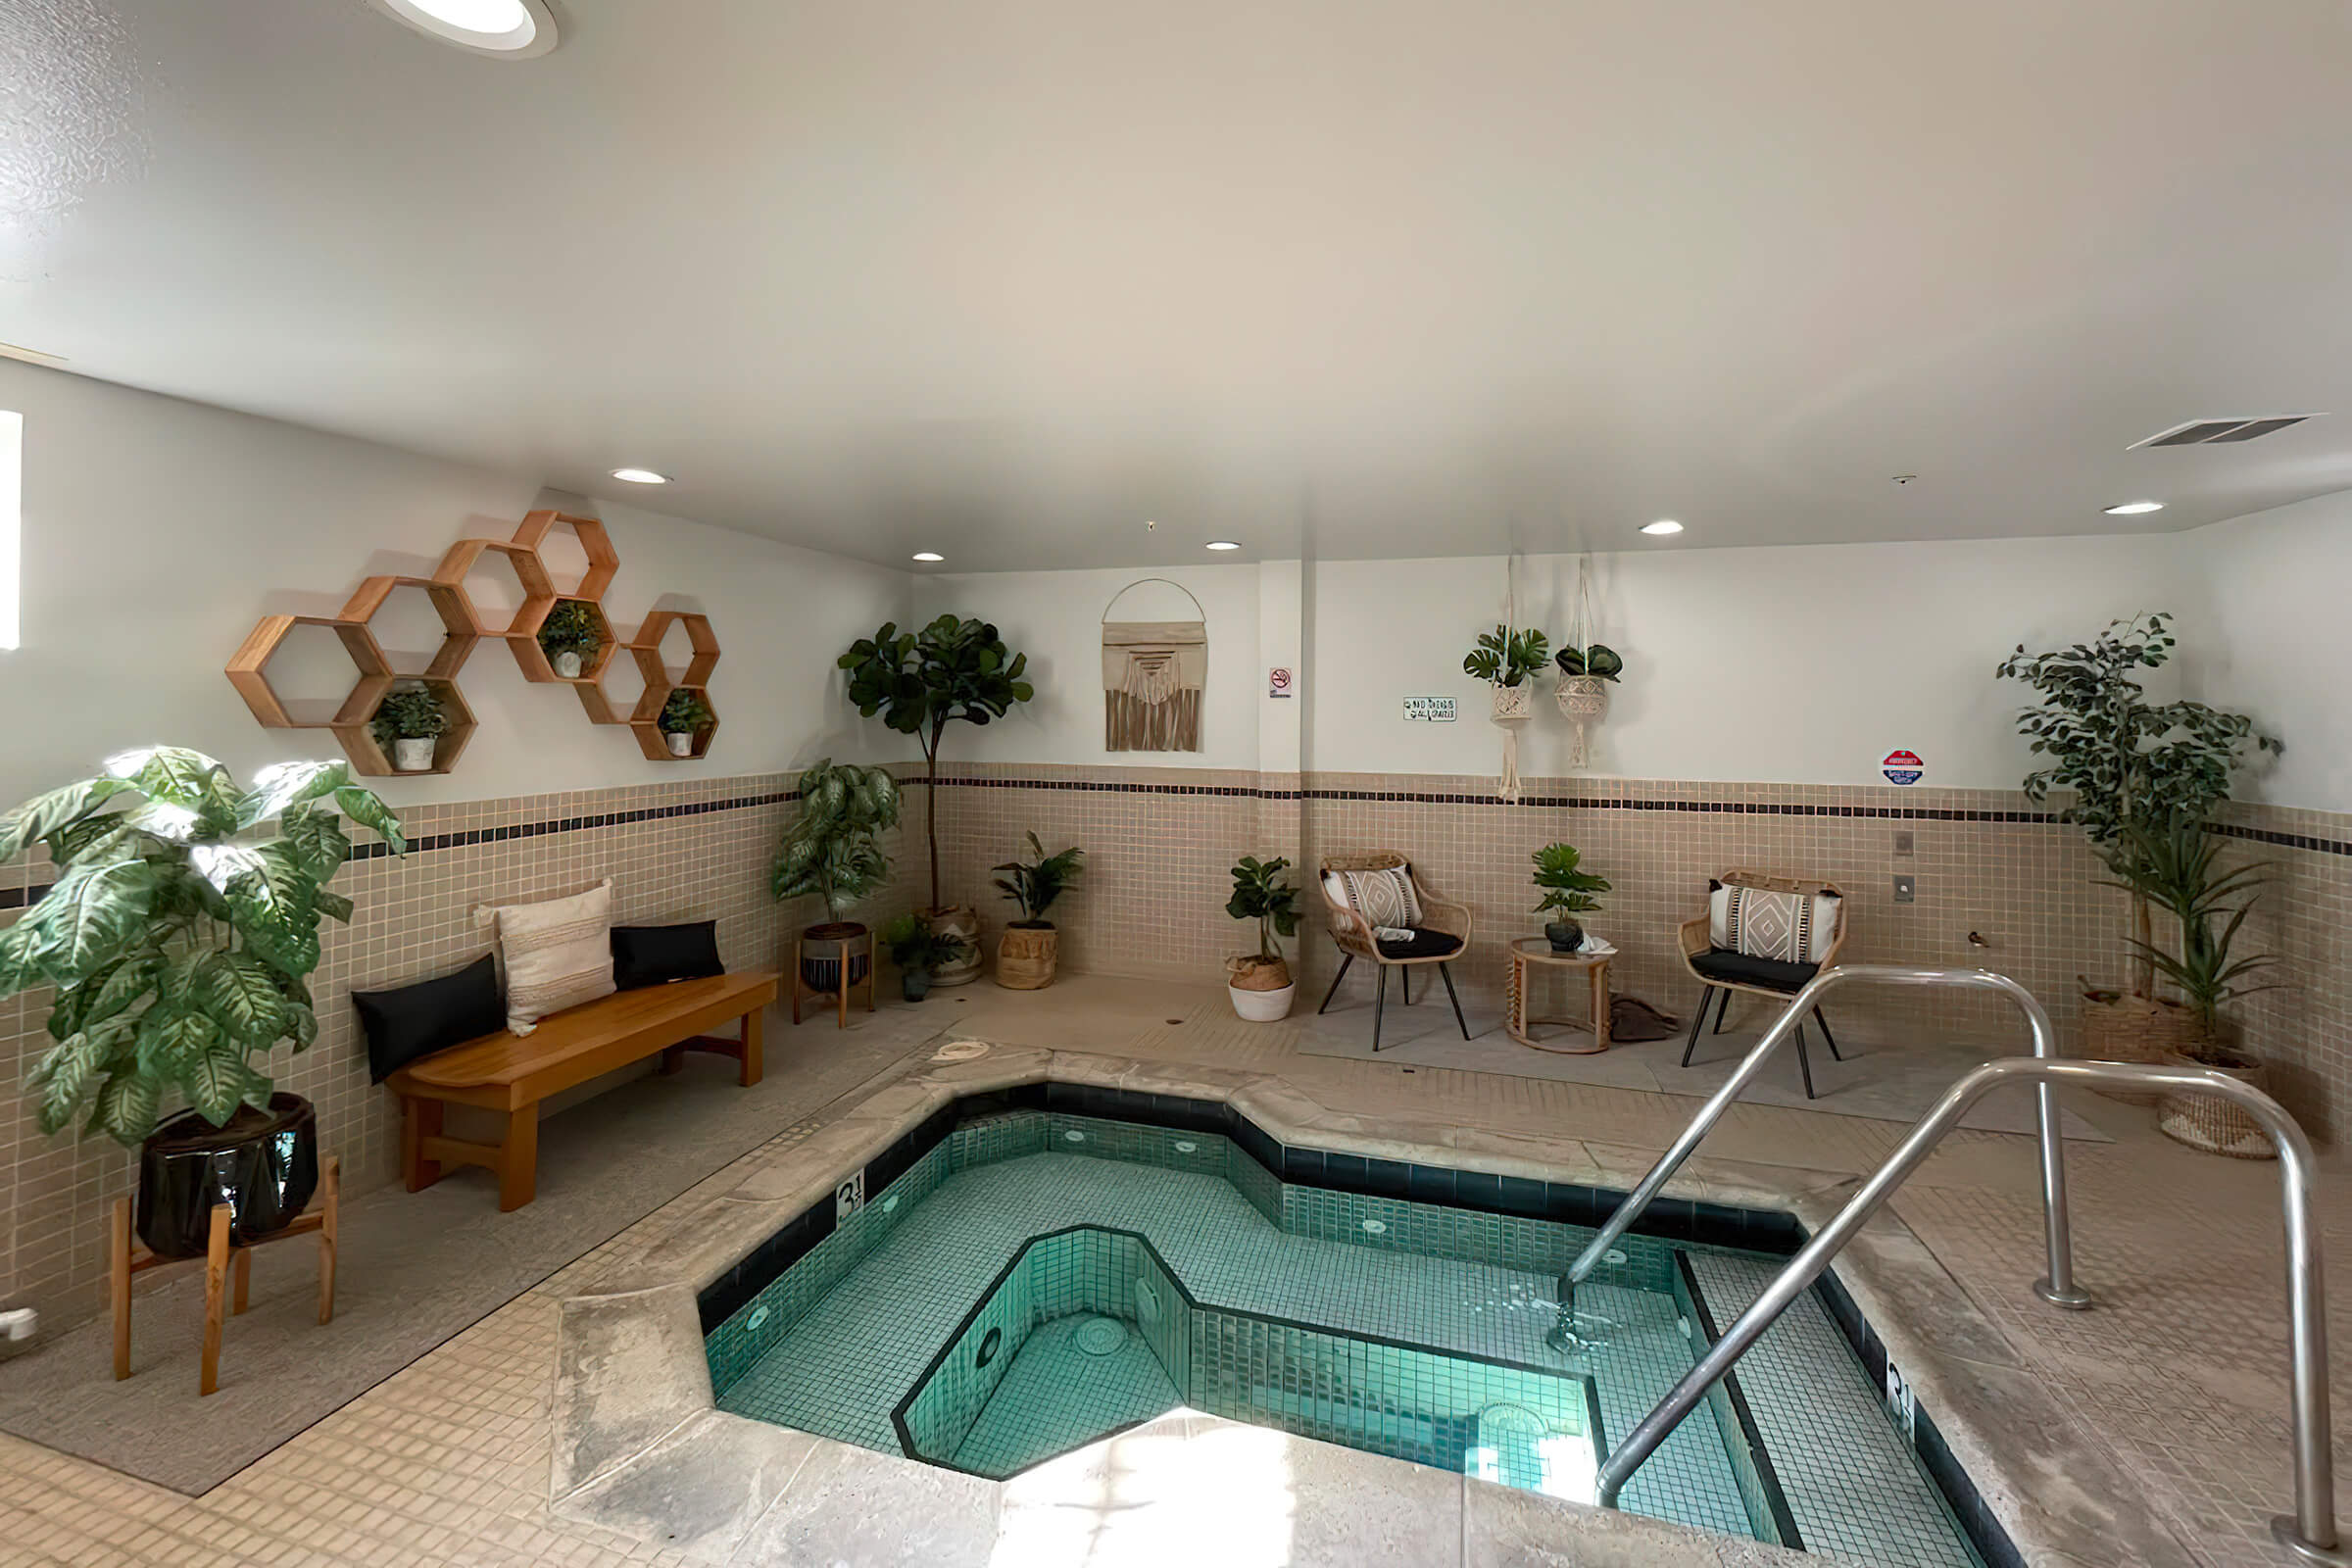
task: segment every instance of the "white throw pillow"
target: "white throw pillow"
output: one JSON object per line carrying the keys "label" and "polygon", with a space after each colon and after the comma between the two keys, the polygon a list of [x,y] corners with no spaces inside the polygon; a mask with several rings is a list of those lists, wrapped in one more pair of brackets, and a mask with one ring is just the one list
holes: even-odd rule
{"label": "white throw pillow", "polygon": [[1710,944],[1714,949],[1784,961],[1818,964],[1825,961],[1835,936],[1839,900],[1831,894],[1806,896],[1717,884],[1711,889],[1709,903]]}
{"label": "white throw pillow", "polygon": [[579,895],[528,905],[476,907],[475,918],[494,940],[504,970],[509,1030],[517,1035],[528,1035],[545,1016],[615,992],[611,945],[612,885],[609,878]]}
{"label": "white throw pillow", "polygon": [[1396,869],[1326,872],[1326,884],[1337,896],[1337,902],[1362,917],[1372,927],[1417,928],[1422,924],[1423,913],[1408,870]]}

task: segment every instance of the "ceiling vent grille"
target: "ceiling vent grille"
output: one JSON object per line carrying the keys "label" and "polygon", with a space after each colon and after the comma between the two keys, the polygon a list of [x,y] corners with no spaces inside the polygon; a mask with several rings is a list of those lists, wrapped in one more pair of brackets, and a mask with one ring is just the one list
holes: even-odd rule
{"label": "ceiling vent grille", "polygon": [[2154,447],[2172,447],[2198,444],[2233,443],[2250,441],[2321,416],[2305,414],[2191,420],[2132,444],[2127,450]]}

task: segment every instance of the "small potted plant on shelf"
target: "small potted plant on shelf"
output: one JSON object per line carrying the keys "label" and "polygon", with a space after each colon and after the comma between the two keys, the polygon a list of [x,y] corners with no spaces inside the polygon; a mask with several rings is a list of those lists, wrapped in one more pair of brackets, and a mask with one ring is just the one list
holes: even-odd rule
{"label": "small potted plant on shelf", "polygon": [[[828,919],[802,932],[804,942],[834,945],[830,955],[808,954],[800,957],[801,977],[813,992],[831,995],[866,979],[871,953],[850,953],[848,944],[867,933],[864,925],[842,918],[850,906],[877,894],[888,883],[890,863],[876,841],[878,834],[897,824],[900,807],[897,783],[885,767],[831,763],[826,758],[805,772],[799,782],[801,811],[784,835],[771,875],[771,893],[780,902],[815,894],[822,901]],[[843,974],[842,956],[848,954],[849,973]]]}
{"label": "small potted plant on shelf", "polygon": [[[2188,1026],[2178,1034],[2174,1061],[2213,1068],[2258,1089],[2268,1089],[2264,1064],[2237,1049],[2221,1010],[2229,1002],[2275,986],[2245,982],[2276,961],[2268,956],[2234,956],[2234,944],[2269,873],[2260,863],[2222,868],[2223,842],[2194,818],[2178,818],[2158,832],[2137,824],[2126,830],[2127,849],[2117,884],[2171,915],[2179,951],[2132,939],[2132,950],[2180,992]],[[2157,1101],[2160,1131],[2188,1147],[2240,1158],[2273,1158],[2277,1152],[2258,1123],[2231,1102],[2191,1091],[2167,1091]]]}
{"label": "small potted plant on shelf", "polygon": [[672,691],[662,706],[657,721],[671,756],[682,759],[692,756],[697,739],[715,721],[715,714],[703,694],[692,688],[681,687]]}
{"label": "small potted plant on shelf", "polygon": [[934,932],[913,913],[904,913],[880,926],[877,935],[901,972],[902,997],[908,1003],[919,1003],[927,996],[936,967],[956,960],[962,950],[953,938]]}
{"label": "small potted plant on shelf", "polygon": [[1600,910],[1602,903],[1595,895],[1611,891],[1611,884],[1605,879],[1580,869],[1581,852],[1567,843],[1554,843],[1533,853],[1533,883],[1544,892],[1534,912],[1557,911],[1557,917],[1545,923],[1544,931],[1553,951],[1567,954],[1579,950],[1585,941],[1585,932],[1574,915]]}
{"label": "small potted plant on shelf", "polygon": [[992,867],[1008,875],[996,879],[995,886],[1021,910],[1021,918],[1009,923],[1000,942],[996,979],[1002,987],[1024,990],[1043,989],[1054,981],[1057,957],[1058,931],[1042,915],[1059,895],[1079,879],[1084,851],[1074,847],[1048,858],[1035,832],[1026,837],[1035,860],[1026,862],[1017,859]]}
{"label": "small potted plant on shelf", "polygon": [[1462,665],[1464,672],[1490,684],[1494,690],[1494,716],[1498,719],[1526,718],[1531,714],[1532,677],[1543,669],[1550,653],[1547,635],[1536,628],[1517,629],[1498,623],[1493,632],[1480,634]]}
{"label": "small potted plant on shelf", "polygon": [[1279,939],[1296,934],[1299,919],[1296,906],[1297,889],[1282,877],[1292,863],[1282,857],[1263,861],[1246,855],[1231,870],[1234,886],[1225,910],[1234,919],[1255,919],[1258,927],[1258,952],[1227,959],[1229,999],[1238,1016],[1247,1021],[1275,1021],[1288,1016],[1296,990]]}
{"label": "small potted plant on shelf", "polygon": [[247,1244],[290,1224],[312,1198],[318,1177],[315,1109],[302,1097],[275,1090],[265,1062],[280,1042],[303,1052],[318,1033],[308,978],[320,962],[319,919],[349,920],[352,903],[326,887],[349,855],[345,818],[373,830],[396,854],[407,852],[399,822],[378,797],[351,782],[346,762],[298,761],[270,766],[244,791],[215,760],[181,748],[151,748],[109,759],[100,774],[39,797],[0,817],[0,863],[42,841],[59,870],[53,887],[0,936],[0,998],[55,988],[47,1004],[50,1045],[23,1080],[41,1132],[54,1135],[75,1120],[141,1152],[135,1228],[149,1249],[165,1258],[204,1255],[214,1206],[231,1204],[234,1240]]}
{"label": "small potted plant on shelf", "polygon": [[538,642],[559,676],[567,680],[581,678],[586,663],[594,659],[604,643],[603,628],[595,612],[587,601],[560,600],[549,612],[539,629]]}
{"label": "small potted plant on shelf", "polygon": [[448,716],[439,695],[423,683],[409,683],[393,687],[379,702],[371,721],[372,733],[379,746],[390,756],[398,772],[429,772],[435,765],[436,742],[448,727]]}

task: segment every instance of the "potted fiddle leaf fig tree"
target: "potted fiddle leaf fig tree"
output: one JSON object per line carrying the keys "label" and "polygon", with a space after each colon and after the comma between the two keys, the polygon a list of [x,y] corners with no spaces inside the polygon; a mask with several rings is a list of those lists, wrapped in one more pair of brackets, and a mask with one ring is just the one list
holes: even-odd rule
{"label": "potted fiddle leaf fig tree", "polygon": [[379,701],[371,720],[371,732],[379,747],[391,757],[397,772],[428,772],[435,765],[436,744],[449,725],[448,715],[439,695],[419,681],[394,687]]}
{"label": "potted fiddle leaf fig tree", "polygon": [[1557,917],[1544,925],[1544,933],[1553,952],[1572,953],[1582,947],[1586,934],[1574,915],[1600,910],[1602,904],[1595,895],[1612,891],[1609,881],[1580,868],[1581,854],[1574,846],[1557,842],[1533,853],[1533,883],[1544,892],[1535,913],[1557,911]]}
{"label": "potted fiddle leaf fig tree", "polygon": [[1058,932],[1043,912],[1067,889],[1078,881],[1085,852],[1075,846],[1049,858],[1034,831],[1026,836],[1034,859],[1006,861],[992,868],[1008,875],[997,878],[994,885],[1021,910],[1021,918],[1010,922],[1000,941],[996,980],[1006,989],[1035,990],[1052,985],[1056,967]]}
{"label": "potted fiddle leaf fig tree", "polygon": [[[2044,763],[2022,781],[2028,800],[2042,804],[2055,791],[2071,792],[2058,816],[2081,827],[2117,883],[2128,889],[2128,981],[2122,993],[2083,982],[2083,1055],[2097,1059],[2157,1062],[2181,1049],[2200,1025],[2187,1008],[2158,994],[2152,909],[2143,856],[2181,820],[2203,821],[2228,798],[2234,772],[2258,755],[2282,751],[2279,740],[2258,732],[2249,717],[2189,701],[2151,703],[2136,676],[2167,664],[2176,645],[2168,613],[2156,612],[2112,622],[2093,642],[2030,656],[2022,644],[1996,669],[1997,676],[2024,682],[2040,700],[2018,713],[2018,729]],[[2101,1091],[2111,1098],[2145,1101],[2132,1092]]]}
{"label": "potted fiddle leaf fig tree", "polygon": [[848,675],[848,696],[863,717],[881,715],[890,729],[918,738],[926,760],[926,827],[932,904],[918,912],[933,928],[958,941],[961,957],[934,973],[935,985],[962,985],[976,978],[981,960],[977,912],[965,906],[946,904],[941,891],[937,827],[938,758],[948,724],[959,720],[983,726],[1035,696],[1033,685],[1023,678],[1027,656],[1010,651],[992,623],[947,613],[915,632],[901,632],[893,621],[884,623],[871,638],[859,638],[836,662]]}
{"label": "potted fiddle leaf fig tree", "polygon": [[273,1088],[267,1057],[282,1042],[301,1053],[318,1033],[308,979],[320,960],[319,919],[349,920],[352,903],[326,887],[350,853],[345,819],[374,831],[396,854],[407,851],[399,822],[376,795],[351,782],[346,762],[300,761],[267,767],[243,790],[217,760],[190,750],[158,746],[110,758],[99,774],[37,797],[0,817],[0,862],[40,841],[59,869],[54,885],[0,939],[0,997],[52,986],[47,1048],[24,1080],[42,1133],[55,1134],[74,1122],[141,1152],[135,1229],[152,1251],[171,1258],[204,1254],[213,1207],[230,1203],[236,1241],[250,1242],[291,1223],[314,1194],[318,1176],[316,1117],[310,1102]]}
{"label": "potted fiddle leaf fig tree", "polygon": [[1283,877],[1292,862],[1280,857],[1263,861],[1247,855],[1232,868],[1233,889],[1225,910],[1232,918],[1257,921],[1258,952],[1227,959],[1229,999],[1238,1016],[1246,1021],[1275,1021],[1287,1016],[1297,989],[1279,940],[1297,933],[1299,917],[1296,907],[1297,889]]}
{"label": "potted fiddle leaf fig tree", "polygon": [[[801,976],[811,991],[831,995],[863,981],[869,972],[872,952],[853,953],[849,945],[866,934],[866,926],[843,919],[849,906],[873,896],[888,884],[890,864],[876,838],[899,821],[900,800],[897,783],[885,767],[833,763],[826,758],[805,772],[800,779],[801,811],[784,835],[771,875],[771,893],[780,902],[815,894],[821,900],[829,919],[802,931]],[[831,946],[830,955],[808,953],[810,943]]]}

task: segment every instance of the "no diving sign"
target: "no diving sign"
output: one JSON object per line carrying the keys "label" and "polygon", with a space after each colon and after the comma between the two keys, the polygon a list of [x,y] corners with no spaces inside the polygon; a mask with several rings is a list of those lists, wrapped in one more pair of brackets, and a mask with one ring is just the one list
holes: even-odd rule
{"label": "no diving sign", "polygon": [[1882,760],[1881,770],[1889,783],[1900,786],[1915,786],[1923,779],[1925,770],[1923,760],[1916,754],[1907,750],[1898,749],[1888,753]]}

